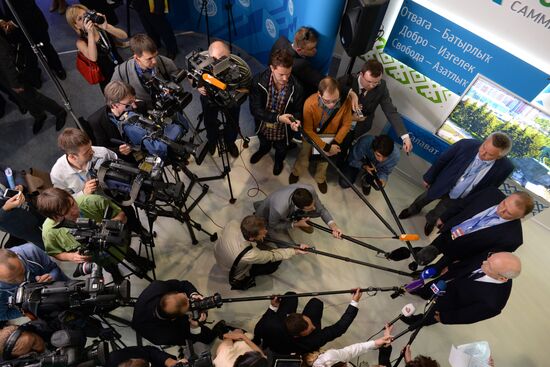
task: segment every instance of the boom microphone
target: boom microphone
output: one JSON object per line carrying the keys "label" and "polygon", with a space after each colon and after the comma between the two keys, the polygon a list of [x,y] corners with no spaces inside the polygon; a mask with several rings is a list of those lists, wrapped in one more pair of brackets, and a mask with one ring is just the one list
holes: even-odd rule
{"label": "boom microphone", "polygon": [[388,327],[392,325],[396,322],[403,317],[407,317],[407,318],[413,315],[416,311],[415,306],[411,303],[405,305],[402,309],[400,314],[395,318],[388,323]]}

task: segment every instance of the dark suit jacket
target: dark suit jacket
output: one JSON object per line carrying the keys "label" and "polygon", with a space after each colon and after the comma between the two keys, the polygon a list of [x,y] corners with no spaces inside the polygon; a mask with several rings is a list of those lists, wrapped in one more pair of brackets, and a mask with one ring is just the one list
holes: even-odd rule
{"label": "dark suit jacket", "polygon": [[[449,193],[459,179],[478,153],[479,148],[482,143],[475,139],[462,139],[451,146],[439,156],[437,160],[423,176],[424,181],[431,185],[428,190],[428,199],[434,200],[440,198]],[[499,187],[512,172],[514,168],[513,164],[506,156],[495,161],[493,165],[483,178],[472,190],[468,195],[471,195],[487,187]]]}
{"label": "dark suit jacket", "polygon": [[349,304],[341,319],[334,324],[330,326],[322,328],[316,328],[312,333],[307,336],[294,338],[288,335],[284,325],[283,317],[269,308],[256,325],[254,330],[255,340],[259,340],[263,348],[268,348],[274,352],[279,354],[306,353],[318,350],[327,343],[337,338],[345,333],[357,315],[359,309]]}
{"label": "dark suit jacket", "polygon": [[521,219],[519,219],[483,229],[461,236],[454,240],[451,239],[451,228],[459,224],[494,205],[497,205],[507,197],[496,187],[488,187],[457,202],[442,214],[441,219],[445,225],[441,228],[441,233],[431,244],[435,246],[445,255],[442,263],[438,263],[438,267],[443,267],[451,261],[458,260],[464,260],[472,256],[479,254],[487,254],[490,250],[491,252],[502,251],[513,252],[523,243]]}
{"label": "dark suit jacket", "polygon": [[443,324],[469,324],[491,318],[499,314],[505,306],[510,295],[512,286],[512,279],[506,282],[501,284],[481,282],[469,278],[472,272],[480,268],[482,262],[487,256],[481,255],[466,261],[455,263],[449,266],[449,271],[441,278],[448,281],[447,286],[446,293],[438,298],[435,308],[440,314],[440,319]]}
{"label": "dark suit jacket", "polygon": [[312,94],[317,92],[319,83],[325,77],[319,70],[315,69],[309,60],[301,56],[293,49],[290,41],[284,36],[280,36],[278,40],[272,45],[271,53],[278,49],[287,49],[292,54],[294,61],[292,71],[292,75],[294,75],[302,85],[304,92],[304,100]]}
{"label": "dark suit jacket", "polygon": [[111,138],[125,141],[124,140],[118,129],[110,120],[108,114],[110,109],[106,106],[103,106],[91,115],[89,116],[87,120],[91,128],[93,135],[91,138],[93,142],[93,145],[102,146],[107,148],[115,152],[118,152],[119,144],[111,142]]}
{"label": "dark suit jacket", "polygon": [[347,95],[351,88],[359,97],[359,102],[362,106],[362,114],[367,117],[363,122],[358,122],[356,129],[356,137],[365,133],[371,129],[375,114],[376,108],[380,105],[384,113],[398,136],[402,136],[408,132],[399,113],[393,104],[385,81],[382,79],[379,85],[369,92],[364,96],[360,96],[360,90],[357,74],[351,74],[338,79],[341,89],[341,95]]}
{"label": "dark suit jacket", "polygon": [[198,290],[189,282],[175,280],[161,281],[156,280],[143,290],[136,303],[132,319],[132,328],[143,337],[152,343],[158,345],[185,345],[186,338],[195,341],[200,341],[207,344],[211,342],[215,336],[210,328],[201,325],[201,333],[193,336],[190,332],[190,324],[187,316],[179,317],[172,319],[165,317],[159,317],[160,301],[163,295],[173,291],[186,293],[189,296]]}

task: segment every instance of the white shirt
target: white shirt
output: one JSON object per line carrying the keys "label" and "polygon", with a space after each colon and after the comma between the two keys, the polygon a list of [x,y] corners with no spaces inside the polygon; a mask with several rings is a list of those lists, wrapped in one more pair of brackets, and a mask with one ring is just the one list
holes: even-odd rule
{"label": "white shirt", "polygon": [[114,160],[118,158],[116,154],[110,150],[104,147],[92,146],[94,153],[92,158],[85,170],[80,170],[75,168],[69,164],[66,154],[60,157],[53,166],[50,174],[52,182],[55,187],[60,188],[69,192],[75,197],[83,195],[83,189],[86,181],[90,179],[88,172],[92,166],[92,162],[96,162],[99,160]]}
{"label": "white shirt", "polygon": [[370,350],[376,349],[375,342],[373,341],[368,341],[366,342],[353,344],[348,346],[341,349],[331,349],[321,354],[313,363],[312,367],[330,367],[338,362],[347,362],[353,359]]}

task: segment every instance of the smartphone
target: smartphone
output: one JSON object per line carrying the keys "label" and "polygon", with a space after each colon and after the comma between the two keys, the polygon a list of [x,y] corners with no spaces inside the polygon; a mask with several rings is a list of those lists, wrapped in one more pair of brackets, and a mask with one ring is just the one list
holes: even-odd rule
{"label": "smartphone", "polygon": [[10,198],[20,194],[22,192],[18,190],[8,189],[6,189],[3,196],[5,198]]}

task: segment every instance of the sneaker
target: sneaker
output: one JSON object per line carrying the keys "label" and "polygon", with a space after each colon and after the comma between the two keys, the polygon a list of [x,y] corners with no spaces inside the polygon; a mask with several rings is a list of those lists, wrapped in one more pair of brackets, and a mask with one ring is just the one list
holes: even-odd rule
{"label": "sneaker", "polygon": [[250,161],[251,164],[255,164],[261,160],[261,159],[266,153],[259,151],[257,151],[251,156]]}
{"label": "sneaker", "polygon": [[362,187],[362,191],[365,196],[368,196],[370,194],[371,190],[371,186],[369,185],[363,185]]}
{"label": "sneaker", "polygon": [[228,143],[227,145],[227,149],[229,153],[232,157],[237,158],[239,155],[239,150],[235,143]]}
{"label": "sneaker", "polygon": [[284,166],[283,161],[276,161],[274,162],[273,171],[273,175],[278,176],[282,171]]}
{"label": "sneaker", "polygon": [[291,173],[289,176],[289,184],[294,184],[298,182],[299,178],[299,176],[295,176],[295,175]]}
{"label": "sneaker", "polygon": [[322,194],[326,194],[328,190],[328,186],[326,182],[327,181],[321,183],[317,183],[317,184],[319,190]]}
{"label": "sneaker", "polygon": [[63,110],[57,114],[56,117],[56,122],[55,127],[56,131],[60,131],[62,129],[66,122],[67,112],[64,110]]}
{"label": "sneaker", "polygon": [[35,117],[34,123],[33,124],[33,128],[32,130],[35,135],[41,130],[47,117],[45,114],[43,114],[38,117]]}

